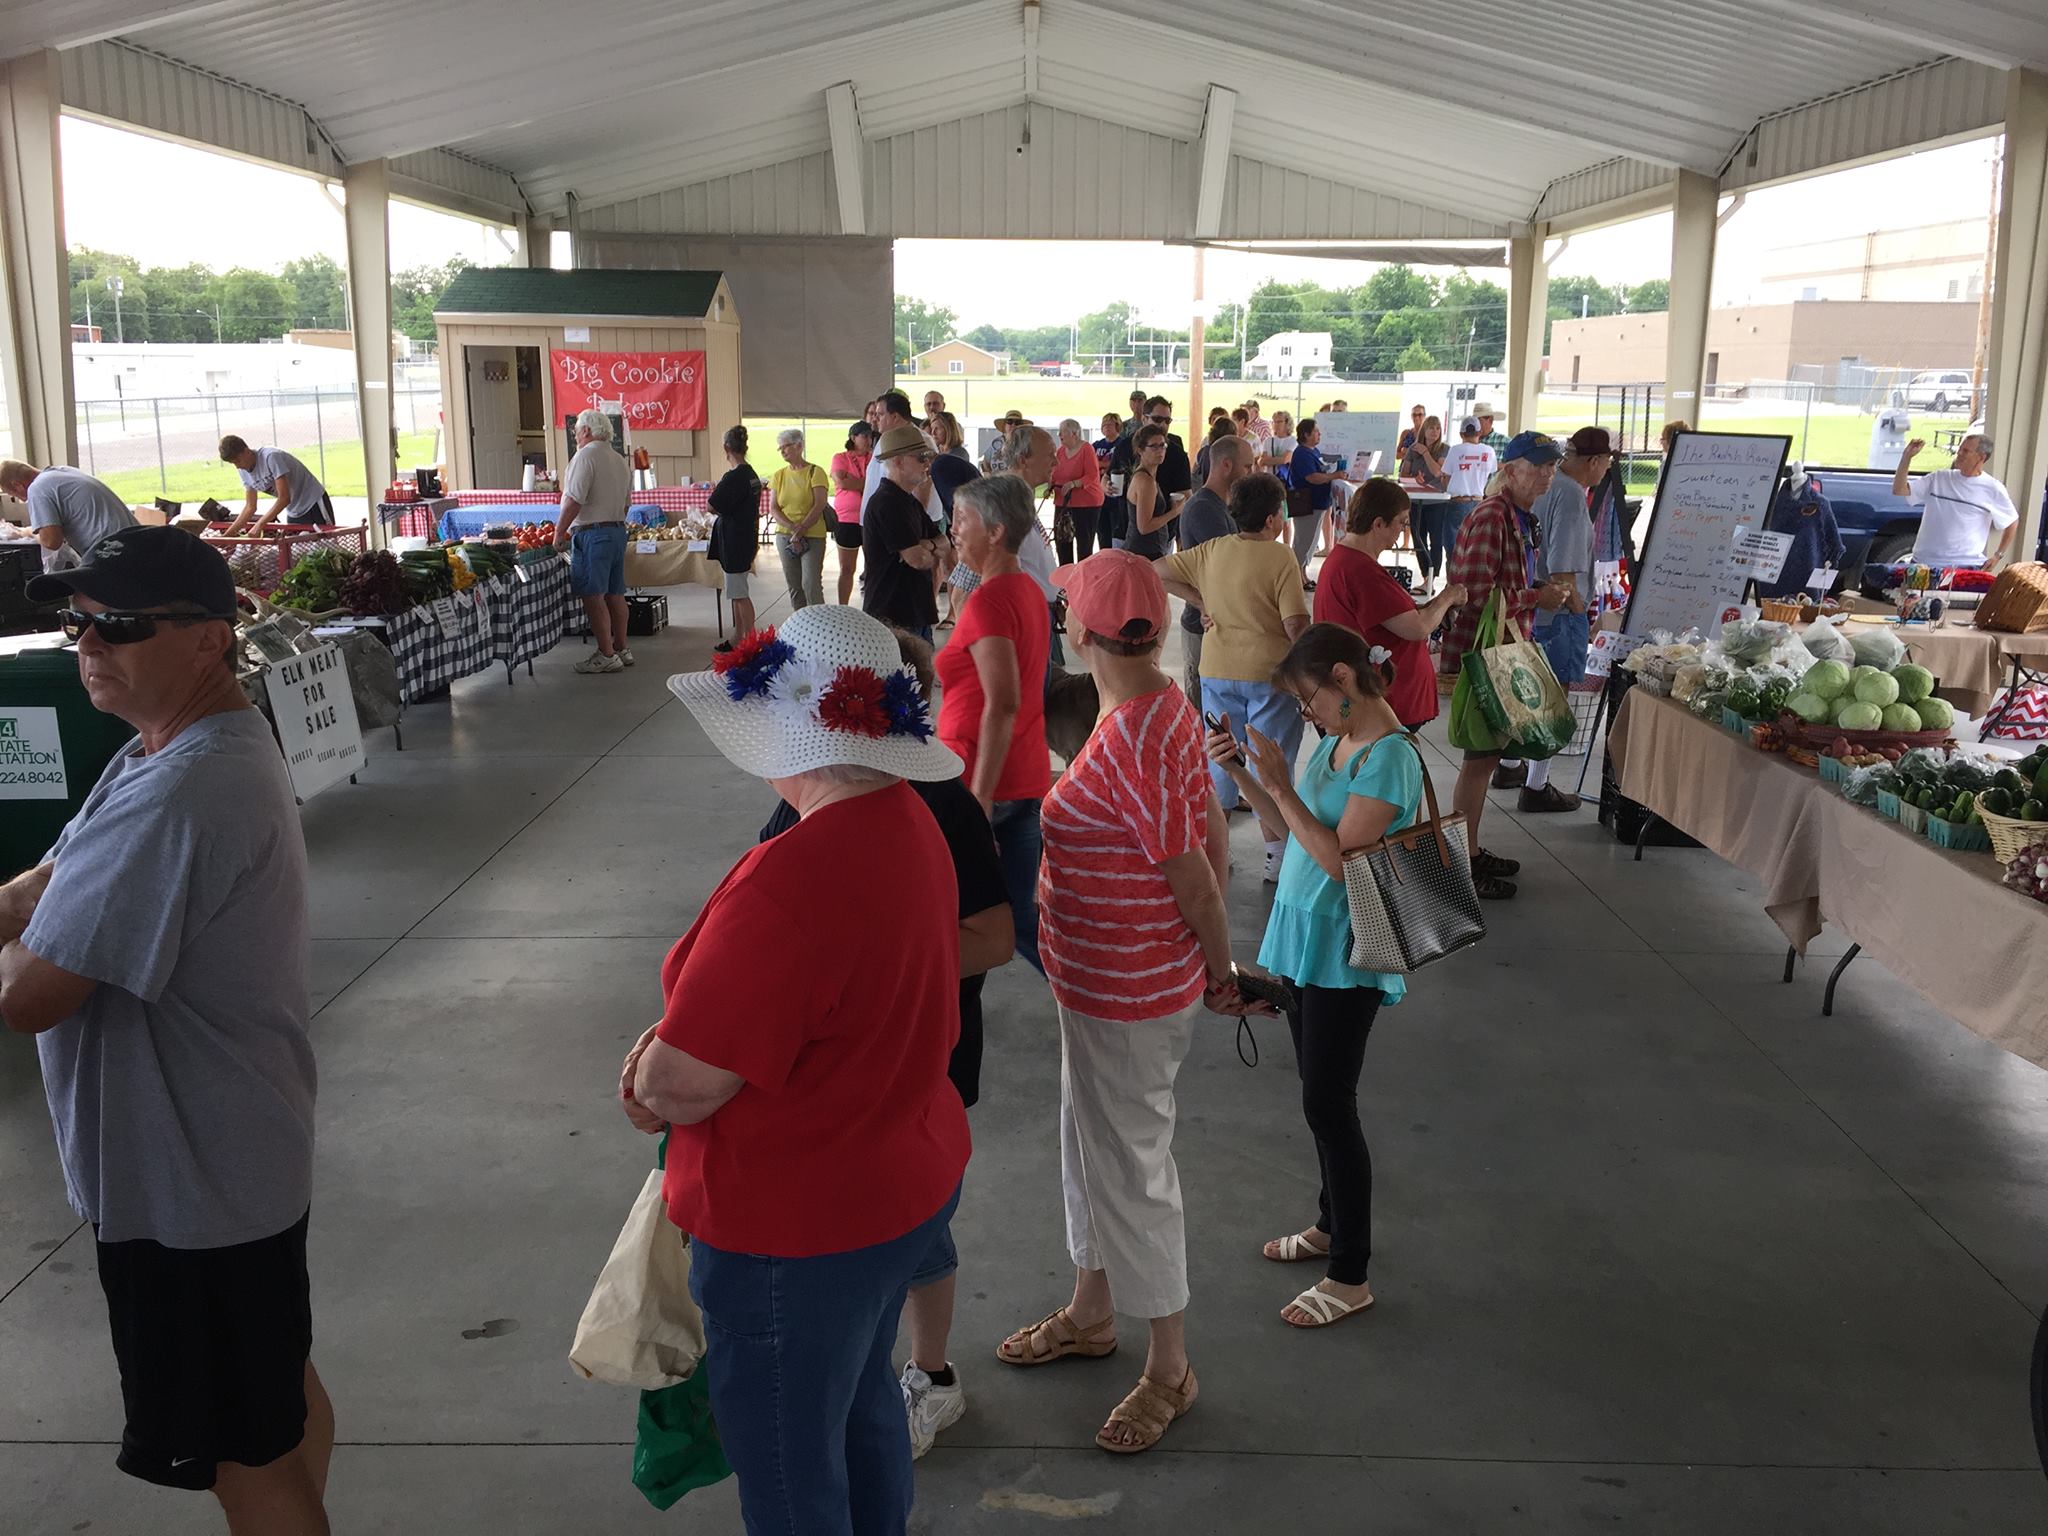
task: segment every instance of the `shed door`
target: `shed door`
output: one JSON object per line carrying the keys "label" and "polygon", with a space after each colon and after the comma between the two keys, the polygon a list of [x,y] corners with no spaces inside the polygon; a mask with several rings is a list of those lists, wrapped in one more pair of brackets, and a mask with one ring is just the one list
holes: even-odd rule
{"label": "shed door", "polygon": [[519,450],[520,411],[515,348],[508,346],[472,346],[464,346],[473,487],[479,489],[517,489],[521,482],[522,463]]}

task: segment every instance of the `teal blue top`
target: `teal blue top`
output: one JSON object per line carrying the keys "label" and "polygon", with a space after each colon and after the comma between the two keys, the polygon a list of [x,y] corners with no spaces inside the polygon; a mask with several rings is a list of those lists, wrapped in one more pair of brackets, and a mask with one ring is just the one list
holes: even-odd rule
{"label": "teal blue top", "polygon": [[[1389,1006],[1401,1000],[1407,990],[1402,976],[1357,969],[1348,964],[1351,941],[1348,903],[1342,881],[1332,879],[1291,833],[1286,845],[1271,914],[1258,958],[1260,966],[1301,986],[1377,988]],[[1423,772],[1419,753],[1406,737],[1396,734],[1385,737],[1341,768],[1332,768],[1338,737],[1327,738],[1317,747],[1300,775],[1296,790],[1312,815],[1325,826],[1335,830],[1352,795],[1378,799],[1400,807],[1387,832],[1403,831],[1416,821],[1423,788]]]}

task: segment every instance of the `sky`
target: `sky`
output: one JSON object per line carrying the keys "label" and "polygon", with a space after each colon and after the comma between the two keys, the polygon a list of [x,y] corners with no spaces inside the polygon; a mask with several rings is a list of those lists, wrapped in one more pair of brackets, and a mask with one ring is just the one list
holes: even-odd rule
{"label": "sky", "polygon": [[[209,264],[274,270],[295,257],[322,252],[342,261],[345,251],[342,214],[316,180],[66,116],[62,136],[68,243],[131,254],[147,265]],[[1162,323],[1183,324],[1191,295],[1192,252],[1139,242],[934,241],[905,239],[896,244],[896,290],[955,310],[964,330],[986,322],[1012,328],[1062,323],[1120,298],[1159,314]],[[1981,139],[1752,193],[1725,222],[1718,245],[1715,303],[1744,303],[1758,280],[1766,253],[1784,243],[1986,215],[1996,140]],[[1553,261],[1552,275],[1584,275],[1629,285],[1668,275],[1670,218],[1660,215],[1574,236]],[[506,260],[507,250],[494,228],[464,218],[394,203],[391,230],[393,270],[440,263],[458,254],[484,265]],[[1211,250],[1206,262],[1205,291],[1211,301],[1241,300],[1268,276],[1350,287],[1366,281],[1374,264],[1305,257],[1275,257]]]}

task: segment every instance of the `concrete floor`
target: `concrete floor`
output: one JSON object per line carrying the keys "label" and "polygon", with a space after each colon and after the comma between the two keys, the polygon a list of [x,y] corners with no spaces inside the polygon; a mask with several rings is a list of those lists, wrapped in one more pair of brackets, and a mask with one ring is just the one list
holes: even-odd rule
{"label": "concrete floor", "polygon": [[[1638,866],[1584,812],[1517,822],[1497,797],[1485,841],[1526,862],[1521,900],[1491,909],[1488,943],[1425,977],[1375,1031],[1364,1092],[1378,1175],[1374,1314],[1320,1335],[1288,1331],[1276,1311],[1309,1276],[1264,1263],[1257,1245],[1313,1215],[1312,1165],[1283,1028],[1263,1026],[1259,1067],[1241,1066],[1226,1022],[1202,1032],[1182,1079],[1180,1139],[1193,1275],[1189,1343],[1205,1384],[1200,1407],[1150,1456],[1109,1458],[1090,1436],[1136,1374],[1137,1355],[1025,1373],[995,1363],[994,1342],[1066,1298],[1055,1132],[1057,1044],[1043,984],[1013,965],[988,986],[988,1065],[958,1233],[964,1262],[955,1345],[970,1411],[920,1466],[917,1531],[1007,1533],[1078,1519],[1105,1531],[1896,1533],[2041,1530],[2048,1508],[2025,1406],[2028,1348],[2048,1279],[2048,1076],[1962,1030],[1866,958],[1847,972],[1834,1020],[1818,1014],[1830,941],[1790,987],[1777,982],[1783,947],[1749,880],[1701,851],[1654,851]],[[705,659],[709,597],[690,591],[629,675],[577,678],[571,641],[512,687],[486,676],[409,715],[402,755],[380,737],[362,780],[307,805],[322,1085],[312,1250],[319,1360],[340,1414],[330,1502],[339,1533],[737,1531],[732,1485],[692,1495],[664,1520],[629,1485],[632,1394],[575,1380],[564,1358],[576,1316],[651,1156],[610,1098],[621,1052],[658,1010],[656,963],[760,823],[770,796],[718,758],[662,680]],[[211,1501],[136,1484],[111,1466],[120,1408],[89,1236],[66,1207],[29,1043],[0,1043],[0,1530],[171,1534],[219,1529]],[[1230,902],[1241,954],[1256,950],[1265,890],[1240,873]],[[1241,866],[1254,867],[1255,832],[1236,818]]]}

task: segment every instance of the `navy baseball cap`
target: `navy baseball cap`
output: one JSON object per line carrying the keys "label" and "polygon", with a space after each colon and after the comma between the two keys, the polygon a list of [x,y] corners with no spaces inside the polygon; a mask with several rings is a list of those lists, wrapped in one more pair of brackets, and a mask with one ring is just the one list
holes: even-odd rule
{"label": "navy baseball cap", "polygon": [[176,605],[192,605],[209,616],[232,619],[236,611],[236,586],[225,559],[212,547],[186,530],[165,526],[140,526],[114,531],[91,546],[80,566],[35,577],[26,588],[31,601],[46,602],[76,593],[121,613]]}
{"label": "navy baseball cap", "polygon": [[1531,430],[1519,433],[1507,443],[1500,456],[1502,464],[1524,459],[1538,465],[1551,464],[1561,460],[1562,450],[1552,438],[1540,432]]}

